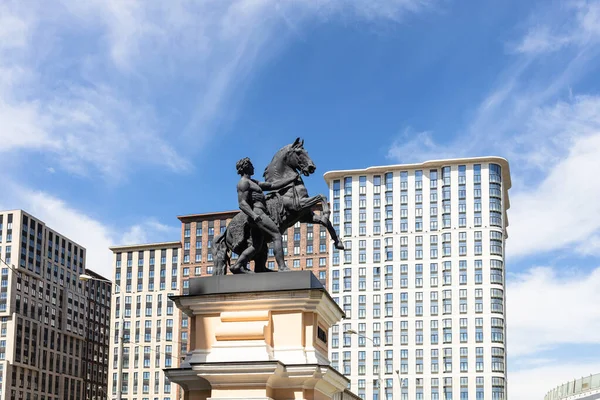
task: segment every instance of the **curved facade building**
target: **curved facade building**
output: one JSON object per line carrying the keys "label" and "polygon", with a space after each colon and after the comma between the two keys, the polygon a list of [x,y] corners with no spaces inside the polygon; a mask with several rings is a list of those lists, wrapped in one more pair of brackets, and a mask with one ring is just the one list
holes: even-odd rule
{"label": "curved facade building", "polygon": [[557,387],[545,395],[544,400],[595,400],[600,399],[600,374],[596,374],[567,382]]}
{"label": "curved facade building", "polygon": [[508,162],[499,156],[432,161],[416,164],[382,166],[363,169],[326,172],[325,179],[329,185],[332,208],[331,220],[344,243],[345,251],[334,250],[330,256],[329,292],[346,313],[346,319],[332,329],[330,337],[330,358],[334,367],[351,379],[351,390],[364,399],[439,400],[480,399],[501,400],[506,398],[506,369],[504,244],[507,224],[506,211],[509,207],[508,190],[511,186]]}

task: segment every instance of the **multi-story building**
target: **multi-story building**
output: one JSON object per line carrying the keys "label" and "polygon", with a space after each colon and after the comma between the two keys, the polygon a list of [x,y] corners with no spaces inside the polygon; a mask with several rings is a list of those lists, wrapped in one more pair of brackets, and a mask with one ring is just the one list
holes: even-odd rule
{"label": "multi-story building", "polygon": [[[211,275],[213,271],[212,246],[214,239],[222,233],[232,218],[241,211],[231,211],[186,215],[177,217],[182,222],[181,235],[181,241],[183,245],[183,254],[181,280],[182,294],[186,294],[190,278]],[[329,256],[330,238],[326,229],[318,225],[298,223],[289,229],[283,236],[283,243],[284,253],[288,266],[293,270],[311,270],[326,286],[328,260]],[[182,314],[181,319],[180,344],[180,354],[184,356],[188,349],[188,318]],[[270,247],[267,264],[268,268],[275,270],[276,266],[272,250]],[[235,262],[236,255],[232,254],[232,261]]]}
{"label": "multi-story building", "polygon": [[85,391],[83,399],[88,400],[106,400],[108,395],[107,389],[108,375],[109,341],[110,337],[110,314],[112,283],[102,276],[88,269],[85,273],[92,278],[87,281],[86,286],[88,304],[87,311],[86,339],[83,364],[84,370]]}
{"label": "multi-story building", "polygon": [[180,314],[168,296],[180,293],[179,283],[181,242],[170,242],[111,247],[114,257],[114,287],[111,305],[111,325],[113,329],[110,340],[109,386],[109,399],[145,399],[176,400],[176,389],[164,374],[162,369],[177,367],[179,363],[177,350],[179,346],[177,330],[180,325]]}
{"label": "multi-story building", "polygon": [[504,264],[504,246],[507,224],[506,211],[509,207],[508,190],[511,184],[507,160],[496,157],[433,161],[417,164],[373,167],[360,170],[332,171],[325,174],[333,205],[332,222],[342,236],[346,250],[331,252],[329,290],[345,311],[347,319],[333,328],[330,337],[330,357],[334,366],[351,379],[351,390],[366,399],[506,399]]}
{"label": "multi-story building", "polygon": [[48,227],[40,220],[22,210],[0,211],[0,256],[5,262],[1,263],[0,308],[0,400],[28,399],[33,400],[83,400],[85,391],[84,366],[88,298],[85,285],[78,278],[85,270],[85,248]]}

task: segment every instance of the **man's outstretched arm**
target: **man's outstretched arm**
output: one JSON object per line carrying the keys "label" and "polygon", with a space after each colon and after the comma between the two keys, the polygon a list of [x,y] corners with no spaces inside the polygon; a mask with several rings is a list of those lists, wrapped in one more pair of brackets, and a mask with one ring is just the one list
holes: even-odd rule
{"label": "man's outstretched arm", "polygon": [[299,177],[299,173],[296,173],[291,177],[273,182],[258,182],[259,187],[264,190],[277,190],[282,188],[294,181]]}

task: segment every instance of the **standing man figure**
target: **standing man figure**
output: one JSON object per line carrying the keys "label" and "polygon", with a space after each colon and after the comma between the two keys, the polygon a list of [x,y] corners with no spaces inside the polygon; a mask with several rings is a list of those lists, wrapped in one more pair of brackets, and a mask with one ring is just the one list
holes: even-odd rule
{"label": "standing man figure", "polygon": [[[237,173],[242,176],[237,185],[238,199],[239,208],[246,214],[251,222],[265,234],[272,238],[274,254],[278,267],[278,271],[288,271],[289,269],[285,264],[283,252],[282,236],[276,224],[267,213],[266,202],[265,196],[262,190],[277,190],[282,188],[291,183],[298,178],[298,174],[289,178],[272,183],[264,182],[260,182],[251,178],[254,173],[254,168],[249,158],[240,159],[236,164]],[[246,266],[248,262],[253,256],[257,249],[251,244],[247,249],[242,252],[236,262],[230,269],[232,273],[245,273],[252,272]]]}

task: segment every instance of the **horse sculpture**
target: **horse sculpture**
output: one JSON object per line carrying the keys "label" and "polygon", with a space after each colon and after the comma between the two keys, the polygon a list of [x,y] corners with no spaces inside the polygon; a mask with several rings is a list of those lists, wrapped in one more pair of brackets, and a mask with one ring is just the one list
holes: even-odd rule
{"label": "horse sculpture", "polygon": [[[277,225],[281,234],[297,222],[308,223],[315,223],[326,227],[337,249],[345,249],[329,219],[330,209],[325,195],[309,196],[302,178],[298,177],[294,182],[279,190],[270,192],[266,199],[267,210],[269,215]],[[240,254],[251,245],[256,249],[253,259],[255,266],[254,272],[273,272],[265,266],[268,256],[268,243],[270,238],[265,236],[244,213],[240,212],[232,219],[223,233],[214,241],[213,252],[214,266],[213,275],[225,275],[230,264],[232,252]],[[297,138],[295,142],[280,149],[266,168],[263,174],[266,182],[272,182],[290,177],[299,173],[307,177],[314,173],[316,167],[303,146],[304,141]],[[322,214],[316,214],[313,209],[319,202],[322,206]],[[243,268],[231,272],[246,273],[253,271]]]}

